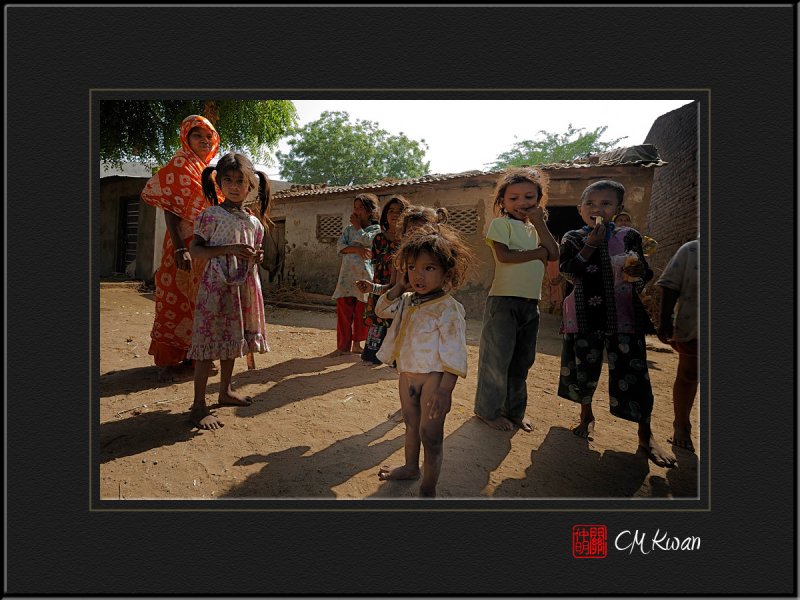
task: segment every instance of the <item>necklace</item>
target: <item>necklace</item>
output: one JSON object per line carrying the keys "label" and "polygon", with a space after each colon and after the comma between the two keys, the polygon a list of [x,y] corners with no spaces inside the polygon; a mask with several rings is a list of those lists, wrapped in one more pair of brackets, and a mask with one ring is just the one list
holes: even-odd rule
{"label": "necklace", "polygon": [[249,212],[241,204],[237,205],[231,202],[226,201],[219,205],[228,212],[233,215],[246,220],[249,220]]}

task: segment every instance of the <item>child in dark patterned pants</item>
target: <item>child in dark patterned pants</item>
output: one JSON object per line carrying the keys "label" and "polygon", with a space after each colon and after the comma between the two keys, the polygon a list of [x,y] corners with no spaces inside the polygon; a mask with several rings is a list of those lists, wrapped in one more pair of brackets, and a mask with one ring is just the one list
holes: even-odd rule
{"label": "child in dark patterned pants", "polygon": [[587,439],[594,429],[592,399],[601,372],[604,349],[608,359],[610,412],[617,417],[638,423],[639,448],[658,466],[675,467],[675,457],[656,442],[650,426],[653,397],[647,366],[645,334],[656,332],[638,295],[653,274],[647,265],[642,249],[642,235],[629,227],[615,227],[612,218],[623,209],[624,187],[616,181],[604,180],[592,184],[585,189],[577,209],[586,226],[563,235],[559,250],[559,267],[562,274],[572,282],[575,289],[564,299],[562,321],[563,344],[558,395],[581,405],[580,423],[572,430],[577,435]]}

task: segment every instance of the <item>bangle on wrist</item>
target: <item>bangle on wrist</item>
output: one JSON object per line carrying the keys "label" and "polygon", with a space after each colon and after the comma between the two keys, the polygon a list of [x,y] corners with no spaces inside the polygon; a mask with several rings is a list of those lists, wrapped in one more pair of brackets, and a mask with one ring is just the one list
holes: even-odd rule
{"label": "bangle on wrist", "polygon": [[176,250],[175,249],[175,254],[186,252],[188,250],[185,248],[180,248]]}

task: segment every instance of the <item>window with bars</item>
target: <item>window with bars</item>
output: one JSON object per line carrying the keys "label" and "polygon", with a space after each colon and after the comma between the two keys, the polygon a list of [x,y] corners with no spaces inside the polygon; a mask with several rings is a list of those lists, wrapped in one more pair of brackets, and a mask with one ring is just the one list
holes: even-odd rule
{"label": "window with bars", "polygon": [[317,229],[316,236],[318,241],[323,242],[335,242],[341,236],[343,229],[343,223],[341,214],[335,215],[317,215]]}
{"label": "window with bars", "polygon": [[470,235],[478,232],[478,224],[479,218],[477,208],[471,207],[447,207],[449,215],[447,224],[465,235]]}

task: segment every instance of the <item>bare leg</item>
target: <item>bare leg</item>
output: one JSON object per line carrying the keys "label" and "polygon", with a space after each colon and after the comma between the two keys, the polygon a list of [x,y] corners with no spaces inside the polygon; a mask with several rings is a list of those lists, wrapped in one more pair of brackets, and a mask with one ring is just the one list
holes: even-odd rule
{"label": "bare leg", "polygon": [[413,383],[407,374],[400,374],[399,387],[403,418],[406,424],[405,441],[405,464],[401,466],[381,466],[378,475],[380,480],[417,479],[420,474],[419,466],[420,444],[420,398],[421,386]]}
{"label": "bare leg", "polygon": [[447,415],[443,414],[434,420],[429,417],[429,413],[432,403],[432,398],[442,379],[442,373],[438,372],[427,374],[421,393],[421,413],[420,436],[424,449],[423,476],[420,486],[420,496],[427,497],[436,497],[436,487],[441,470],[443,455],[444,422]]}
{"label": "bare leg", "polygon": [[221,406],[248,406],[252,404],[252,398],[249,396],[245,396],[235,393],[231,386],[232,371],[234,366],[235,359],[220,360],[221,368],[221,372],[219,392],[219,397],[218,401]]}
{"label": "bare leg", "polygon": [[673,389],[674,419],[673,425],[674,429],[673,436],[666,441],[676,446],[693,452],[694,448],[691,437],[691,428],[690,417],[698,387],[697,360],[697,354],[687,354],[679,352],[679,363]]}
{"label": "bare leg", "polygon": [[580,423],[572,430],[574,434],[582,438],[591,439],[591,435],[594,430],[595,421],[593,415],[591,402],[586,404],[581,404]]}
{"label": "bare leg", "polygon": [[217,429],[222,427],[223,423],[215,416],[211,413],[206,404],[206,390],[208,377],[211,361],[207,360],[202,361],[198,360],[195,364],[194,389],[194,400],[190,412],[190,420],[200,429]]}
{"label": "bare leg", "polygon": [[658,466],[670,468],[676,466],[676,459],[671,453],[657,444],[653,435],[650,425],[646,423],[639,423],[638,433],[639,443],[639,449],[646,454],[648,458]]}
{"label": "bare leg", "polygon": [[355,354],[359,354],[363,353],[363,348],[360,343],[361,342],[354,341],[353,340],[351,349],[351,353]]}

